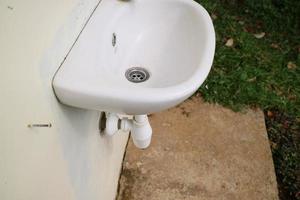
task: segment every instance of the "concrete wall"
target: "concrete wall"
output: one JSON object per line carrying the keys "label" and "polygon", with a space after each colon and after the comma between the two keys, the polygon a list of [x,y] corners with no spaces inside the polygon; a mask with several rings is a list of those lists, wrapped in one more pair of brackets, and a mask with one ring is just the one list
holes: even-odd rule
{"label": "concrete wall", "polygon": [[[100,137],[98,130],[98,112],[88,111],[66,107],[58,103],[52,91],[51,82],[53,76],[77,37],[99,0],[0,0],[0,200],[109,200],[114,198],[124,150],[129,135],[120,133],[113,138]],[[33,123],[52,123],[52,128],[28,128],[27,125]]]}

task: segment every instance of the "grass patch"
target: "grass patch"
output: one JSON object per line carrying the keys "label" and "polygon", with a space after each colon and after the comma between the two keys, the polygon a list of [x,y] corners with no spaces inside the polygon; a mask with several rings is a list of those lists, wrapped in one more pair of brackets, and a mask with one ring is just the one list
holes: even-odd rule
{"label": "grass patch", "polygon": [[[217,103],[230,108],[236,111],[240,111],[246,107],[259,107],[266,112],[266,123],[270,140],[279,187],[281,199],[300,199],[300,146],[297,137],[300,133],[300,48],[300,1],[296,0],[230,0],[224,1],[198,0],[210,13],[214,20],[217,39],[217,45],[214,65],[208,78],[199,90],[206,101]],[[233,44],[225,45],[229,39],[233,40]]]}

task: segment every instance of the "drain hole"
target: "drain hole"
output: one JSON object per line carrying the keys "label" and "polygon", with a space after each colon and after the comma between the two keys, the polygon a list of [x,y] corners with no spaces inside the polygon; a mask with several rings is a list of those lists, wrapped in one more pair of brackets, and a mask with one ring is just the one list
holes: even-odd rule
{"label": "drain hole", "polygon": [[137,83],[143,82],[149,79],[150,76],[148,71],[146,69],[139,67],[134,67],[129,69],[128,69],[125,74],[126,77],[128,81],[132,82]]}

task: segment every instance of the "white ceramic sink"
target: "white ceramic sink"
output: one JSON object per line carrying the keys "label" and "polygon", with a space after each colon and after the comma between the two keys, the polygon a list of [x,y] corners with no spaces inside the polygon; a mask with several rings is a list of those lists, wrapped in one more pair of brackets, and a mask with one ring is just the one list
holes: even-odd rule
{"label": "white ceramic sink", "polygon": [[[131,0],[127,1],[113,0],[102,0],[67,57],[65,61],[56,74],[53,81],[53,85],[56,95],[61,102],[74,107],[134,115],[147,114],[163,110],[179,104],[195,92],[205,80],[211,68],[215,49],[215,35],[212,21],[204,8],[192,0]],[[148,71],[149,75],[148,80],[138,83],[130,82],[125,76],[127,69],[136,67],[140,67]],[[133,72],[130,78],[135,78]]]}

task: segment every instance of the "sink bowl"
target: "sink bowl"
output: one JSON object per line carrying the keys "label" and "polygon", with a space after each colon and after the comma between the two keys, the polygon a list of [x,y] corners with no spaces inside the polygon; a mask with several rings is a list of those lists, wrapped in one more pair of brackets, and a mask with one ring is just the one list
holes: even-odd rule
{"label": "sink bowl", "polygon": [[212,22],[206,10],[200,5],[192,0],[131,0],[127,1],[113,0],[102,0],[74,45],[66,59],[55,75],[53,81],[53,88],[58,99],[64,104],[81,108],[124,114],[136,115],[147,114],[163,110],[175,106],[189,97],[197,90],[207,77],[212,65],[215,48],[215,34]]}

